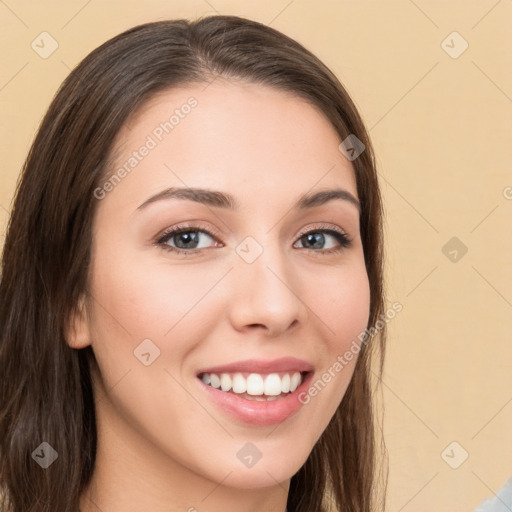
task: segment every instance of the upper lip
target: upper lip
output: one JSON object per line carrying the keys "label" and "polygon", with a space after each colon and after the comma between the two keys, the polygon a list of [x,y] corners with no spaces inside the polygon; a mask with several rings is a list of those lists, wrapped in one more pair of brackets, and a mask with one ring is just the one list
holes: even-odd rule
{"label": "upper lip", "polygon": [[282,372],[291,371],[306,372],[313,371],[314,367],[306,361],[292,357],[284,357],[272,360],[252,359],[243,360],[217,366],[200,369],[197,373],[197,375],[204,373],[225,373],[244,372],[261,373]]}

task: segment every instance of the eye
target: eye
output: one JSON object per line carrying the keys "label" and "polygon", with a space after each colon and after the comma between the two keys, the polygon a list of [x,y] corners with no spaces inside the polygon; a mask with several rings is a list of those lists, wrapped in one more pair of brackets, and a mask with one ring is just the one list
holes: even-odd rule
{"label": "eye", "polygon": [[[305,249],[309,249],[322,254],[330,254],[339,252],[346,248],[350,247],[352,244],[352,240],[346,233],[330,228],[319,227],[315,229],[303,232],[299,236],[299,242],[306,245]],[[336,240],[339,246],[330,247],[325,250],[317,250],[326,243],[326,236]],[[312,247],[308,247],[308,245],[312,245]]]}
{"label": "eye", "polygon": [[[164,249],[176,253],[187,255],[192,255],[209,246],[200,246],[201,239],[206,239],[206,244],[208,244],[208,238],[216,240],[215,235],[206,228],[197,226],[187,226],[181,225],[166,231],[155,243]],[[352,245],[352,239],[345,233],[332,228],[320,227],[318,228],[304,231],[300,233],[298,241],[305,245],[303,248],[323,254],[330,254],[339,252]],[[329,247],[326,249],[323,247],[330,238],[335,240],[334,247]]]}
{"label": "eye", "polygon": [[[195,226],[178,226],[166,232],[157,242],[163,248],[170,251],[183,254],[192,254],[203,248],[198,246],[200,239],[205,237],[200,235],[206,235],[206,238],[216,239],[214,236],[209,230]],[[171,245],[172,242],[177,245]]]}

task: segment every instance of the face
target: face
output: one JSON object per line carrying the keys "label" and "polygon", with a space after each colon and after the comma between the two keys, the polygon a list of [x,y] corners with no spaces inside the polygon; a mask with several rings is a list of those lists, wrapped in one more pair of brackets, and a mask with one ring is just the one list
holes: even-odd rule
{"label": "face", "polygon": [[[370,299],[369,286],[359,228],[359,211],[349,195],[358,200],[354,168],[338,149],[341,139],[325,116],[312,105],[287,93],[259,85],[230,83],[218,79],[208,86],[200,84],[157,94],[127,124],[116,137],[115,163],[95,194],[97,206],[94,222],[87,321],[77,329],[76,348],[91,344],[99,369],[94,381],[97,415],[104,431],[113,432],[134,455],[140,449],[140,463],[187,471],[216,482],[229,473],[229,486],[240,488],[257,488],[285,481],[300,469],[340,404],[353,373],[357,358],[339,360],[368,324]],[[300,198],[333,189],[345,191],[328,201],[300,204]],[[307,372],[295,392],[285,392],[294,373]],[[221,195],[191,194],[191,188],[222,192],[231,202]],[[169,188],[186,190],[173,198]],[[264,395],[255,394],[262,382]]]}

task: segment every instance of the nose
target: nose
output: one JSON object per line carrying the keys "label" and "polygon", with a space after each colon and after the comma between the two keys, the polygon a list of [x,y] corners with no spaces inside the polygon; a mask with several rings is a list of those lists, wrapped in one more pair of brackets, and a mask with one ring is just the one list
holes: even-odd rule
{"label": "nose", "polygon": [[282,252],[275,248],[264,247],[262,253],[250,263],[237,255],[234,271],[230,273],[230,296],[229,317],[234,328],[239,331],[258,330],[264,330],[266,335],[270,337],[277,337],[305,322],[307,317],[307,307],[304,301],[305,297],[301,297],[300,282],[293,267]]}

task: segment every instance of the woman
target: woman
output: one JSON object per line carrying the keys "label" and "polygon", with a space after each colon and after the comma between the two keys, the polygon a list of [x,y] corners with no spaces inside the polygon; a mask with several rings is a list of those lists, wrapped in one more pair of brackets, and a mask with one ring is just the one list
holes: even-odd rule
{"label": "woman", "polygon": [[127,510],[269,511],[290,512],[382,510],[377,491],[377,467],[382,455],[377,449],[372,406],[371,357],[379,352],[377,373],[382,371],[385,338],[382,241],[382,207],[371,145],[362,122],[346,91],[325,65],[295,41],[260,23],[231,16],[215,16],[193,21],[163,21],[137,26],[103,44],[84,59],[65,81],[48,110],[28,156],[17,191],[3,253],[3,271],[0,289],[0,476],[6,512]]}

